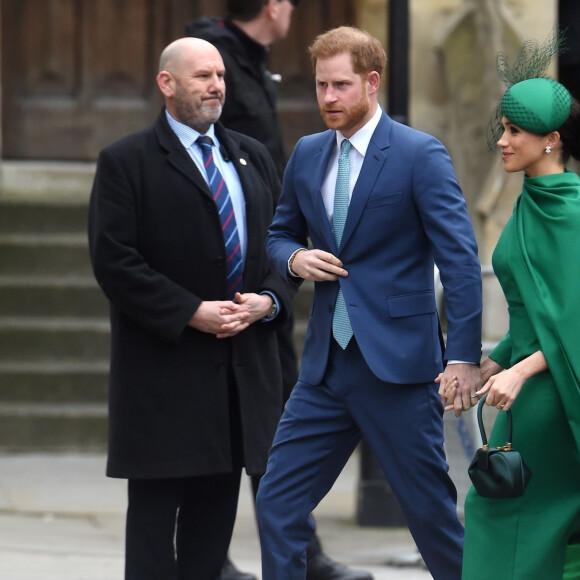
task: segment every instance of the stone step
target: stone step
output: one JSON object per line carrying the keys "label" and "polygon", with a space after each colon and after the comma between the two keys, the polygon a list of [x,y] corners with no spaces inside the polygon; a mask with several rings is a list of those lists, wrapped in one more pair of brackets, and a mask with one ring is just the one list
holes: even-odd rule
{"label": "stone step", "polygon": [[45,275],[58,277],[67,276],[92,276],[92,271],[89,255],[87,238],[86,234],[74,233],[70,234],[0,234],[0,272],[7,276],[18,276],[29,275],[34,276]]}
{"label": "stone step", "polygon": [[99,403],[76,404],[0,403],[0,448],[3,452],[58,451],[66,452],[81,451],[105,451],[107,436],[107,408],[105,404]]}
{"label": "stone step", "polygon": [[78,403],[105,403],[107,399],[109,364],[108,358],[91,361],[65,360],[59,361],[0,362],[0,404],[7,403],[59,403],[63,404]]}
{"label": "stone step", "polygon": [[[55,172],[41,167],[34,171],[14,172],[10,188],[2,192],[0,200],[0,386],[0,450],[6,452],[95,450],[102,451],[106,448],[107,400],[110,339],[107,301],[94,279],[90,263],[87,235],[88,197],[94,166],[67,167]],[[295,298],[295,339],[297,350],[301,353],[308,314],[312,300],[313,283],[306,281]],[[5,182],[10,168],[4,164],[3,177]],[[30,192],[22,190],[29,186],[35,186]]]}
{"label": "stone step", "polygon": [[21,204],[26,203],[43,206],[52,205],[83,204],[87,206],[90,192],[92,187],[96,166],[95,162],[19,161],[3,160],[0,178],[0,188],[2,192],[2,203],[10,203]]}
{"label": "stone step", "polygon": [[50,234],[83,233],[87,232],[88,214],[88,203],[57,203],[43,202],[33,203],[29,201],[6,201],[0,200],[0,231],[4,234],[20,234],[33,232],[39,234]]}
{"label": "stone step", "polygon": [[42,362],[54,362],[65,360],[77,359],[83,361],[92,361],[108,358],[110,350],[110,330],[109,322],[102,319],[56,318],[38,318],[0,317],[0,362],[23,362],[27,361]]}
{"label": "stone step", "polygon": [[44,317],[67,316],[95,318],[99,317],[108,318],[108,302],[93,277],[73,276],[0,276],[0,316]]}

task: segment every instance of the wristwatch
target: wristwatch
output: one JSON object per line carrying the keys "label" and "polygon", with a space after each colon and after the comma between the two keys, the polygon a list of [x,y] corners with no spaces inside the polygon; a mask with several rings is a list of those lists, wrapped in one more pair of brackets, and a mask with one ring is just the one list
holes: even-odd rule
{"label": "wristwatch", "polygon": [[273,299],[273,303],[269,312],[268,313],[266,318],[271,319],[275,317],[277,313],[278,309],[276,302]]}

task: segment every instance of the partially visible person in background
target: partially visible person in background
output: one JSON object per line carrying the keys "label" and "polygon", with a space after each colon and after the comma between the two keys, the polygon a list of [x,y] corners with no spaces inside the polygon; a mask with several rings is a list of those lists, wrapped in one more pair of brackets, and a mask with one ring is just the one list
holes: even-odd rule
{"label": "partially visible person in background", "polygon": [[[492,264],[508,303],[509,331],[481,365],[483,386],[476,395],[488,394],[485,403],[499,410],[489,442],[490,447],[505,445],[507,410],[513,413],[513,447],[519,451],[532,472],[530,483],[521,497],[497,500],[479,496],[472,486],[465,501],[465,535],[463,580],[576,580],[580,578],[580,312],[578,293],[580,286],[580,177],[565,167],[571,157],[580,160],[580,105],[563,85],[549,78],[539,77],[526,78],[526,72],[542,74],[543,70],[534,70],[538,63],[550,62],[543,55],[558,54],[551,43],[520,52],[531,57],[514,64],[506,78],[524,77],[506,90],[496,122],[492,122],[491,141],[497,141],[506,173],[523,172],[523,189],[493,253]],[[455,390],[451,384],[446,391],[447,403],[455,398]]]}
{"label": "partially visible person in background", "polygon": [[559,57],[558,65],[559,81],[567,88],[574,98],[580,99],[580,2],[577,0],[559,0],[559,16],[560,28],[565,31],[566,37],[566,50]]}
{"label": "partially visible person in background", "polygon": [[266,146],[274,161],[281,180],[287,160],[277,106],[277,83],[274,76],[266,69],[270,45],[286,37],[290,28],[293,11],[299,5],[299,0],[227,0],[226,18],[204,17],[187,24],[186,31],[188,35],[205,39],[215,45],[224,59],[228,97],[220,120],[225,126],[258,139]]}
{"label": "partially visible person in background", "polygon": [[[287,160],[277,106],[277,84],[267,67],[267,60],[270,46],[288,35],[294,8],[299,5],[299,0],[228,0],[226,18],[204,17],[186,25],[186,33],[191,36],[205,39],[217,47],[223,58],[226,70],[225,78],[228,96],[225,102],[220,120],[226,127],[254,137],[265,145],[273,158],[281,181]],[[351,570],[329,558],[323,551],[319,538],[315,535],[308,549],[308,580],[372,580],[372,574]],[[278,344],[283,376],[283,401],[287,400],[298,376],[298,366],[293,337],[293,315],[278,331]],[[228,557],[222,573],[222,580],[256,580],[253,575],[239,571]],[[260,476],[253,476],[252,486],[255,495],[260,480]]]}
{"label": "partially visible person in background", "polygon": [[225,95],[223,61],[217,49],[207,41],[187,37],[175,41],[162,51],[157,82],[166,104],[153,126],[108,146],[99,155],[90,204],[89,243],[94,275],[110,302],[112,342],[109,393],[109,440],[107,476],[128,479],[125,568],[125,580],[214,580],[220,577],[235,521],[242,468],[250,475],[263,473],[282,404],[282,380],[275,328],[289,314],[293,294],[287,283],[270,266],[264,247],[280,186],[275,166],[265,147],[252,138],[225,128],[218,123]]}

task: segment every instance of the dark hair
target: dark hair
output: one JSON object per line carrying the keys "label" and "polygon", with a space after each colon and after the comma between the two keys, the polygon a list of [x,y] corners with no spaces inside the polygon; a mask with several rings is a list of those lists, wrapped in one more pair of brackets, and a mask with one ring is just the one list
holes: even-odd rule
{"label": "dark hair", "polygon": [[386,64],[386,54],[380,42],[364,30],[347,26],[342,26],[326,32],[318,36],[309,48],[313,69],[316,70],[316,63],[319,58],[328,58],[344,52],[350,53],[354,72],[360,75],[376,71],[381,75]]}
{"label": "dark hair", "polygon": [[[249,22],[258,16],[269,0],[227,0],[227,15],[230,19],[234,19],[243,22]],[[300,0],[289,0],[296,7]],[[280,2],[284,0],[277,0]]]}
{"label": "dark hair", "polygon": [[577,160],[580,160],[580,104],[578,100],[572,97],[572,103],[569,117],[558,130],[562,144],[562,154],[563,162],[566,163],[572,157]]}

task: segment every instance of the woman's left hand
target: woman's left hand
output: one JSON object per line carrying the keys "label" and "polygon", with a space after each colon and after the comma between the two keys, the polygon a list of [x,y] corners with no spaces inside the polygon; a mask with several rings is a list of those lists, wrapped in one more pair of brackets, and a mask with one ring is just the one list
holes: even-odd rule
{"label": "woman's left hand", "polygon": [[538,350],[531,355],[520,361],[512,367],[492,376],[476,394],[480,396],[487,393],[486,404],[497,407],[500,410],[507,411],[515,400],[525,382],[531,377],[541,372],[548,370],[548,366],[545,358],[542,352]]}
{"label": "woman's left hand", "polygon": [[508,411],[518,395],[525,381],[525,377],[523,377],[517,368],[513,367],[492,376],[477,393],[478,397],[487,393],[486,404],[497,408],[502,411]]}

